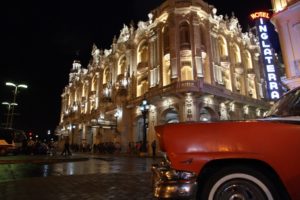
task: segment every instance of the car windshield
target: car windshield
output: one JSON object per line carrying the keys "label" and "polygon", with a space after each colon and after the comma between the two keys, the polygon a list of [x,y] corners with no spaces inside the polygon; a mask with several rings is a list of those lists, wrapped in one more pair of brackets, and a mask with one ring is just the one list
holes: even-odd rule
{"label": "car windshield", "polygon": [[296,116],[300,116],[300,88],[299,88],[289,92],[280,99],[280,100],[275,103],[266,115],[266,117],[283,117]]}

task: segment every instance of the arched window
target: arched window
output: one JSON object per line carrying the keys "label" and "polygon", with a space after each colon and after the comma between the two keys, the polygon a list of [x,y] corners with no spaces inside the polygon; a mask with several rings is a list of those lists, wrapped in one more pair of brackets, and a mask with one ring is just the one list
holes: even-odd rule
{"label": "arched window", "polygon": [[137,97],[144,95],[148,90],[148,81],[145,76],[144,78],[138,81],[137,90]]}
{"label": "arched window", "polygon": [[83,81],[82,86],[82,97],[85,97],[86,95],[86,87]]}
{"label": "arched window", "polygon": [[148,78],[148,58],[148,44],[144,41],[145,42],[141,42],[138,48],[138,54],[137,61],[138,59],[137,74],[137,78],[138,82],[137,87],[137,97],[142,95],[146,93],[148,90],[149,85]]}
{"label": "arched window", "polygon": [[252,69],[253,67],[252,61],[252,57],[249,51],[247,49],[244,53],[244,57],[245,67],[248,69]]}
{"label": "arched window", "polygon": [[167,27],[166,26],[163,30],[163,41],[164,49],[163,47],[164,51],[164,55],[165,54],[169,53],[170,47],[170,43],[169,39],[170,41],[169,34],[169,28]]}
{"label": "arched window", "polygon": [[183,65],[181,69],[181,81],[193,80],[193,75],[192,68],[190,64],[191,63],[186,62],[188,63],[183,63]]}
{"label": "arched window", "polygon": [[200,38],[201,42],[200,40],[201,44],[201,50],[205,52],[206,52],[206,42],[207,42],[205,38],[206,38],[205,32],[205,28],[201,25],[200,28]]}
{"label": "arched window", "polygon": [[187,49],[191,49],[190,38],[189,24],[186,22],[182,22],[184,23],[181,23],[179,27],[180,37],[180,49],[182,50]]}
{"label": "arched window", "polygon": [[147,63],[148,61],[148,46],[146,42],[144,42],[140,44],[138,50],[138,63]]}
{"label": "arched window", "polygon": [[124,75],[126,70],[127,62],[126,61],[126,57],[124,56],[122,56],[119,61],[118,66],[118,75],[123,74]]}
{"label": "arched window", "polygon": [[93,76],[91,86],[91,91],[96,91],[97,85],[97,76],[95,76],[97,75]]}
{"label": "arched window", "polygon": [[221,58],[227,57],[228,55],[227,41],[226,40],[223,36],[219,36],[218,40],[218,44],[219,54]]}
{"label": "arched window", "polygon": [[164,56],[163,59],[163,86],[169,85],[171,82],[171,75],[170,60],[170,54],[168,54]]}
{"label": "arched window", "polygon": [[107,66],[104,70],[103,77],[103,84],[107,84],[110,80],[110,71],[108,67]]}
{"label": "arched window", "polygon": [[241,58],[240,49],[238,45],[236,44],[234,44],[232,48],[233,54],[233,62],[234,64],[238,64],[241,63]]}

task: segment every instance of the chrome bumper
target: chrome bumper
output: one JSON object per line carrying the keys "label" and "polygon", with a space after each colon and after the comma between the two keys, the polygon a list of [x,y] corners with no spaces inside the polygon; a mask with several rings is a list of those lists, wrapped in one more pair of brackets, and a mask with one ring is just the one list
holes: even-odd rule
{"label": "chrome bumper", "polygon": [[161,198],[190,199],[194,198],[196,193],[197,187],[196,176],[194,173],[185,171],[180,171],[172,169],[171,169],[167,164],[163,163],[159,165],[153,165],[152,168],[152,175],[153,193],[156,198]]}

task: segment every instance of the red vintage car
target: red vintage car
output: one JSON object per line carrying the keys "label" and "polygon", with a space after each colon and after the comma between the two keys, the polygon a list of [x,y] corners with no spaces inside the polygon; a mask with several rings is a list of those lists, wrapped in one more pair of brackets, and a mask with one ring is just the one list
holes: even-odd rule
{"label": "red vintage car", "polygon": [[182,198],[204,200],[282,200],[290,199],[295,200],[300,200],[300,88],[288,92],[274,105],[265,118],[256,120],[244,121],[228,121],[197,123],[188,123],[168,124],[156,127],[157,136],[159,140],[160,147],[166,154],[166,160],[159,165],[152,165],[153,175],[154,196],[161,198],[167,198],[178,199]]}

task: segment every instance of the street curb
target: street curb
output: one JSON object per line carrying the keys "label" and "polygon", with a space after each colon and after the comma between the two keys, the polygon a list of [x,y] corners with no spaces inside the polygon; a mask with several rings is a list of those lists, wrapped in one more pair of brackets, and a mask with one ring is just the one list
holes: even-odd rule
{"label": "street curb", "polygon": [[26,164],[30,163],[37,164],[42,164],[55,163],[64,162],[68,162],[85,161],[90,159],[88,158],[52,158],[36,159],[32,158],[34,159],[28,159],[12,160],[14,159],[8,160],[0,160],[0,164],[22,164],[22,163]]}

